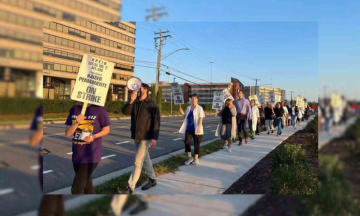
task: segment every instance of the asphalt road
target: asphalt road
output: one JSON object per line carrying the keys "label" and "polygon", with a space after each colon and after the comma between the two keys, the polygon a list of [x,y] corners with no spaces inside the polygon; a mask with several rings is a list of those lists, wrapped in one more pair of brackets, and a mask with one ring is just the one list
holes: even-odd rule
{"label": "asphalt road", "polygon": [[[72,146],[70,137],[65,137],[65,125],[61,124],[56,124],[52,125],[46,125],[44,129],[44,147],[52,153],[44,155],[44,192],[47,193],[67,187],[71,186],[75,175],[71,159]],[[107,136],[103,138],[103,157],[97,168],[93,173],[92,178],[98,177],[132,166],[134,162],[135,150],[133,141],[130,137],[130,120],[117,120],[111,122],[111,132]],[[161,120],[160,135],[159,139],[155,148],[150,148],[150,155],[152,159],[184,148],[184,135],[177,133],[183,121],[183,117],[168,117]],[[213,115],[208,115],[204,120],[204,133],[203,142],[215,138],[215,132],[219,119]]]}

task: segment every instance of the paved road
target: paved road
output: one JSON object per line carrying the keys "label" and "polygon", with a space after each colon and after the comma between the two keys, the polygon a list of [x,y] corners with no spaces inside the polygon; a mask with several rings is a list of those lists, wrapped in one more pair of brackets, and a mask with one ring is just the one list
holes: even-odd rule
{"label": "paved road", "polygon": [[[44,192],[47,193],[67,187],[71,186],[75,175],[71,160],[71,155],[72,149],[71,139],[64,136],[65,125],[58,124],[48,125],[44,129],[44,147],[52,153],[44,156]],[[93,174],[93,178],[99,177],[133,165],[135,150],[133,142],[130,138],[130,120],[117,120],[111,122],[111,132],[103,140],[103,158]],[[184,135],[177,133],[183,121],[183,117],[170,117],[166,118],[162,118],[160,136],[157,146],[149,150],[152,158],[158,157],[178,150],[184,148]],[[219,119],[213,115],[208,115],[204,120],[204,133],[203,141],[214,139],[214,132],[218,123]]]}
{"label": "paved road", "polygon": [[[41,197],[41,192],[38,177],[38,150],[35,148],[31,148],[28,143],[29,130],[24,129],[18,130],[4,130],[0,131],[0,159],[1,163],[0,170],[0,215],[5,216],[14,215],[34,209],[38,207]],[[3,166],[3,163],[6,163],[10,166]]]}

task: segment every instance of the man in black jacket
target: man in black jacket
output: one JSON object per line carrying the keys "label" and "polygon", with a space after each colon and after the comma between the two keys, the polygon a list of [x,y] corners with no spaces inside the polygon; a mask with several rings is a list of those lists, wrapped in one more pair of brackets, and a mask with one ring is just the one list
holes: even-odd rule
{"label": "man in black jacket", "polygon": [[148,93],[150,88],[148,85],[143,83],[140,89],[141,93],[140,97],[138,99],[136,90],[132,92],[130,101],[125,104],[122,110],[123,114],[127,115],[131,115],[131,137],[135,142],[136,153],[134,170],[133,170],[128,182],[128,187],[126,192],[130,194],[134,191],[136,184],[139,179],[141,172],[143,164],[144,162],[146,173],[149,178],[147,184],[142,187],[142,190],[147,190],[156,185],[155,174],[149,153],[148,151],[149,147],[155,147],[157,140],[159,136],[160,126],[160,116],[159,109],[156,103],[148,97]]}

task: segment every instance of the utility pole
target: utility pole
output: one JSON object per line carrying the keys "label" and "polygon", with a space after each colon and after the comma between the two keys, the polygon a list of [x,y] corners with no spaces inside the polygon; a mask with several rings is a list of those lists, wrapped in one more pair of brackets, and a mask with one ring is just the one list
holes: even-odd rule
{"label": "utility pole", "polygon": [[154,22],[158,21],[158,18],[162,18],[164,16],[168,17],[168,13],[166,12],[164,12],[158,13],[158,10],[165,10],[165,7],[163,6],[159,8],[156,8],[153,4],[151,9],[146,9],[146,12],[150,12],[152,14],[145,17],[146,21],[149,21],[151,18]]}
{"label": "utility pole", "polygon": [[290,91],[291,95],[291,104],[292,102],[292,93],[295,91]]}
{"label": "utility pole", "polygon": [[255,82],[255,96],[257,93],[257,81],[260,81],[262,79],[252,79],[255,80],[256,84]]}
{"label": "utility pole", "polygon": [[211,84],[212,82],[212,63],[214,62],[210,62],[211,66]]}
{"label": "utility pole", "polygon": [[[157,68],[156,82],[155,89],[155,95],[157,95],[159,86],[160,69],[161,63],[161,53],[163,46],[164,44],[165,46],[164,39],[165,41],[167,37],[170,37],[171,39],[171,35],[167,35],[163,36],[164,33],[168,33],[169,32],[168,30],[164,32],[160,29],[160,32],[155,32],[155,35],[159,34],[161,36],[154,38],[155,42],[155,49],[159,50],[158,51]],[[159,38],[159,42],[158,44],[158,40]]]}

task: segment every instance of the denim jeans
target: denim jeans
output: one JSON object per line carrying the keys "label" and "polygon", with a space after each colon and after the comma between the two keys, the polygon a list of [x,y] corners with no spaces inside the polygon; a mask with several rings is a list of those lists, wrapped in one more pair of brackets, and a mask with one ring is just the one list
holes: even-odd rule
{"label": "denim jeans", "polygon": [[291,117],[291,122],[293,127],[295,127],[296,121],[296,117],[297,116],[293,115]]}
{"label": "denim jeans", "polygon": [[277,134],[279,134],[283,131],[281,131],[282,127],[281,129],[282,125],[282,119],[280,118],[278,118],[278,122],[276,123],[278,123],[277,130]]}
{"label": "denim jeans", "polygon": [[135,159],[134,168],[128,182],[129,187],[133,190],[135,189],[136,184],[139,179],[142,169],[144,163],[146,173],[149,178],[154,179],[155,179],[155,174],[150,156],[148,151],[150,144],[150,140],[143,140],[141,141],[135,141],[136,154]]}

